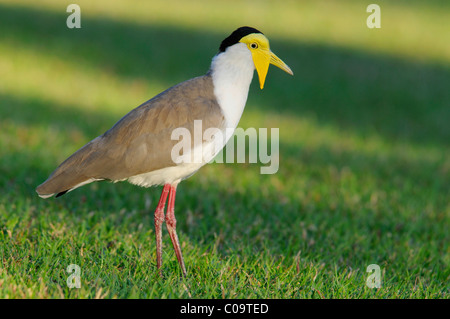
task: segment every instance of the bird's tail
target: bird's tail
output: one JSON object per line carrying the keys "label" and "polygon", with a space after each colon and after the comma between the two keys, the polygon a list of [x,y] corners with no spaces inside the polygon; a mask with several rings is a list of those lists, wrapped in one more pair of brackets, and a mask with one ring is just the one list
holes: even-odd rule
{"label": "bird's tail", "polygon": [[48,178],[47,180],[36,188],[36,191],[41,198],[48,198],[54,196],[59,197],[72,190],[79,187],[95,181],[101,180],[101,178],[95,178],[87,174],[86,168],[88,165],[87,160],[92,153],[92,142],[87,144],[69,157],[62,163],[58,167]]}

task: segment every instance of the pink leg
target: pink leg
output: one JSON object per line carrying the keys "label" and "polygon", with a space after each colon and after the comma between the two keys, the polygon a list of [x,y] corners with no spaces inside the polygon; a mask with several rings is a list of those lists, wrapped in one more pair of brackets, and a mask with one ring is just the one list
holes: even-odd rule
{"label": "pink leg", "polygon": [[156,246],[157,264],[157,268],[161,276],[162,256],[162,224],[165,220],[164,213],[165,203],[171,186],[169,184],[165,184],[163,189],[156,209],[154,215],[154,219],[156,238]]}
{"label": "pink leg", "polygon": [[176,194],[177,184],[173,184],[175,185],[171,185],[170,189],[166,219],[166,224],[177,258],[180,266],[182,270],[184,277],[187,274],[180,246],[178,237],[176,231],[176,221],[174,213],[174,207]]}

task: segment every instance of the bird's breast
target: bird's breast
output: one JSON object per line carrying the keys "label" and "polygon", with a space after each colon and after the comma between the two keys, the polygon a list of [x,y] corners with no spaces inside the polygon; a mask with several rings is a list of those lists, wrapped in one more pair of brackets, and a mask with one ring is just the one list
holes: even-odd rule
{"label": "bird's breast", "polygon": [[212,63],[212,77],[214,88],[214,94],[226,120],[226,127],[230,129],[234,130],[237,126],[241,117],[247,100],[249,88],[253,75],[255,69],[251,54],[244,44],[240,44],[229,47],[226,51],[215,56]]}

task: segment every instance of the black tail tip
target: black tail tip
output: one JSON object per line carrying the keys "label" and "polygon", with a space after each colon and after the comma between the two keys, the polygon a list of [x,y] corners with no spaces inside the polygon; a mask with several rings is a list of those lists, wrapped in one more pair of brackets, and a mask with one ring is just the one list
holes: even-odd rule
{"label": "black tail tip", "polygon": [[67,193],[68,191],[69,190],[64,190],[66,191],[60,192],[54,197],[57,198]]}

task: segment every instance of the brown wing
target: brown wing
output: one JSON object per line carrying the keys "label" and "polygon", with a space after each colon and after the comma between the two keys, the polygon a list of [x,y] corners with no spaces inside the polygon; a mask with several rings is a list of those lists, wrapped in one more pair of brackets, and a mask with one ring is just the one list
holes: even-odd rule
{"label": "brown wing", "polygon": [[44,183],[38,186],[36,190],[40,196],[45,197],[60,193],[64,193],[92,179],[117,181],[126,179],[132,176],[175,165],[171,158],[171,149],[178,141],[171,140],[172,131],[179,127],[184,127],[193,132],[194,120],[202,120],[202,130],[212,127],[222,128],[224,124],[224,117],[213,93],[214,89],[210,73],[181,83],[165,91],[131,111],[120,120],[109,130],[84,146],[63,162],[49,177]]}

